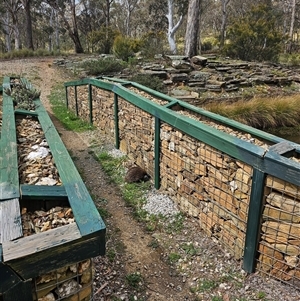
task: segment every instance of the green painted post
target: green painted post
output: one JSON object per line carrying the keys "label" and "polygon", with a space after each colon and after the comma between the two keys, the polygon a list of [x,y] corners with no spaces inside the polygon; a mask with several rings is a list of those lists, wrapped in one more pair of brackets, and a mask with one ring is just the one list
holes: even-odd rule
{"label": "green painted post", "polygon": [[115,145],[116,149],[119,149],[120,145],[119,132],[119,119],[118,114],[119,110],[118,103],[118,96],[115,92],[114,94],[114,114],[115,132]]}
{"label": "green painted post", "polygon": [[262,221],[263,201],[264,201],[263,194],[264,196],[265,178],[265,173],[256,169],[254,169],[252,180],[252,184],[248,214],[247,226],[245,244],[244,251],[243,264],[243,268],[246,272],[251,273],[255,270],[255,265],[257,253],[257,249],[260,236],[261,225]]}
{"label": "green painted post", "polygon": [[77,86],[74,86],[75,92],[74,91],[75,95],[75,108],[76,116],[78,116],[78,106],[77,91]]}
{"label": "green painted post", "polygon": [[88,96],[89,106],[90,114],[89,119],[90,117],[90,124],[93,124],[93,112],[92,97],[92,86],[90,83],[88,86]]}
{"label": "green painted post", "polygon": [[159,118],[157,117],[155,117],[155,134],[154,141],[155,139],[154,152],[154,161],[155,159],[154,166],[155,170],[154,171],[155,177],[154,181],[156,182],[154,184],[156,189],[159,189],[160,187],[160,147],[161,149],[160,140],[160,125],[161,123]]}
{"label": "green painted post", "polygon": [[66,107],[69,108],[68,94],[68,86],[65,86],[65,90],[66,100]]}

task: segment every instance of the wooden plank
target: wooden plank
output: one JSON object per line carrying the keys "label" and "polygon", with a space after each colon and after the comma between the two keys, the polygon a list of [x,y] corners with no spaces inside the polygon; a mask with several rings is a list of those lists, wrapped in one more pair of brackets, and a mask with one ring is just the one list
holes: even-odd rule
{"label": "wooden plank", "polygon": [[287,182],[289,182],[295,185],[300,187],[300,163],[296,162],[295,161],[280,155],[274,152],[267,152],[264,158],[264,159],[263,163],[259,170],[265,171],[264,172],[273,176],[281,179]]}
{"label": "wooden plank", "polygon": [[24,115],[29,116],[27,115],[32,116],[37,116],[38,114],[36,112],[32,111],[30,111],[22,109],[16,109],[15,111],[15,115]]}
{"label": "wooden plank", "polygon": [[23,257],[5,263],[13,269],[19,275],[23,278],[26,279],[32,278],[72,264],[78,262],[101,255],[105,255],[105,231],[103,230],[76,240],[71,241],[67,241],[61,244],[27,256],[25,261]]}
{"label": "wooden plank", "polygon": [[[67,225],[25,237],[12,241],[4,241],[2,245],[3,251],[3,261],[6,262],[15,259],[24,258],[30,255],[38,253],[51,248],[55,246],[59,246],[68,242],[81,238],[79,230],[75,222],[71,224]],[[44,261],[48,261],[46,256]]]}
{"label": "wooden plank", "polygon": [[64,199],[68,197],[64,186],[52,186],[34,185],[30,185],[22,184],[21,186],[20,184],[20,189],[21,197],[24,198],[29,199],[50,200]]}
{"label": "wooden plank", "polygon": [[[19,188],[18,165],[17,152],[16,131],[14,109],[12,98],[5,93],[3,90],[3,98],[2,125],[0,147],[0,200],[19,198]],[[10,82],[9,78],[5,77],[4,79],[3,86],[5,88],[10,88]]]}
{"label": "wooden plank", "polygon": [[33,300],[32,289],[32,280],[30,279],[27,280],[18,282],[17,284],[12,286],[9,290],[4,293],[2,297],[3,299],[3,301],[13,301],[20,300],[20,296],[22,301],[31,301]]}
{"label": "wooden plank", "polygon": [[283,155],[289,152],[291,152],[295,150],[295,148],[293,144],[292,144],[288,141],[283,141],[281,142],[271,146],[269,149],[269,151],[271,151],[275,152],[280,155]]}
{"label": "wooden plank", "polygon": [[8,200],[0,202],[0,243],[4,243],[5,241],[9,241],[20,237],[23,235],[22,228],[20,210],[19,201],[18,197],[14,199]]}
{"label": "wooden plank", "polygon": [[19,283],[21,280],[15,272],[8,266],[0,262],[0,297],[2,292],[3,293],[7,291],[13,286]]}
{"label": "wooden plank", "polygon": [[101,230],[105,229],[105,225],[96,207],[73,162],[68,152],[54,126],[51,120],[40,101],[41,100],[36,100],[36,110],[39,114],[38,119],[44,131],[46,139],[53,155],[54,160],[59,172],[60,177],[67,193],[78,227],[82,236]]}

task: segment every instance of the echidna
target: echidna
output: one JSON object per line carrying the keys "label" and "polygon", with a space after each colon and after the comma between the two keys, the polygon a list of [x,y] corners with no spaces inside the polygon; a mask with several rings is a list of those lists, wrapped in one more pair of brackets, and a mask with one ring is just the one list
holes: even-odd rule
{"label": "echidna", "polygon": [[130,183],[144,182],[149,180],[150,178],[150,177],[144,169],[137,165],[132,165],[134,166],[129,167],[127,172],[125,176],[125,182]]}

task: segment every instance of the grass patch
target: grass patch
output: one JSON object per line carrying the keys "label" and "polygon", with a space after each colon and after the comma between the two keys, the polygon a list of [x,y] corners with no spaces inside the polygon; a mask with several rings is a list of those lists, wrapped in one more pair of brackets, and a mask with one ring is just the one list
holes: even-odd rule
{"label": "grass patch", "polygon": [[52,108],[52,110],[54,114],[60,121],[66,129],[71,130],[77,132],[83,132],[89,130],[93,130],[94,128],[95,127],[88,122],[81,119],[77,116],[72,111],[68,110],[64,101],[65,97],[65,93],[64,86],[60,85],[57,85],[52,91],[49,98]]}
{"label": "grass patch", "polygon": [[151,186],[151,182],[131,183],[124,183],[125,172],[123,167],[123,163],[126,159],[126,157],[115,158],[106,152],[103,152],[98,155],[96,159],[99,161],[104,171],[109,177],[113,183],[119,185],[121,192],[123,198],[127,206],[133,208],[133,215],[137,220],[145,223],[145,227],[147,231],[153,231],[158,228],[159,222],[159,217],[152,215],[150,215],[142,208],[146,201],[145,196],[149,190]]}
{"label": "grass patch", "polygon": [[66,55],[66,53],[62,53],[61,51],[57,50],[49,51],[45,49],[36,49],[35,51],[25,48],[23,49],[17,50],[13,50],[9,52],[4,53],[0,53],[0,59],[15,59],[33,57],[38,57],[53,56]]}
{"label": "grass patch", "polygon": [[258,98],[248,101],[239,101],[233,104],[229,105],[225,103],[210,104],[205,108],[210,111],[259,129],[264,129],[280,127],[293,127],[300,126],[300,95],[293,95],[293,96],[270,98]]}
{"label": "grass patch", "polygon": [[117,184],[121,184],[123,181],[124,174],[121,168],[123,162],[125,161],[126,157],[115,158],[106,152],[104,152],[99,154],[96,158],[100,163],[105,173],[109,176],[112,181],[113,182]]}

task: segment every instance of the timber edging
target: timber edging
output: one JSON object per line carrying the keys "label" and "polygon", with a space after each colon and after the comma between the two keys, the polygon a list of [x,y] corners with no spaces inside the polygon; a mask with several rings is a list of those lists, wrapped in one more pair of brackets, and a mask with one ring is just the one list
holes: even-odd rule
{"label": "timber edging", "polygon": [[[66,148],[60,138],[49,116],[38,97],[35,101],[35,111],[15,110],[12,97],[5,93],[11,88],[9,77],[5,77],[3,83],[3,119],[0,144],[0,284],[0,299],[5,301],[12,300],[17,300],[21,293],[23,301],[33,301],[32,279],[55,270],[86,260],[96,256],[105,254],[105,239],[106,227]],[[24,118],[29,115],[37,119],[44,133],[63,186],[40,186],[20,184],[18,172],[18,160],[15,117]],[[33,210],[55,206],[60,206],[68,204],[71,208],[75,219],[74,223],[29,236],[23,237],[20,207],[25,205]]]}

